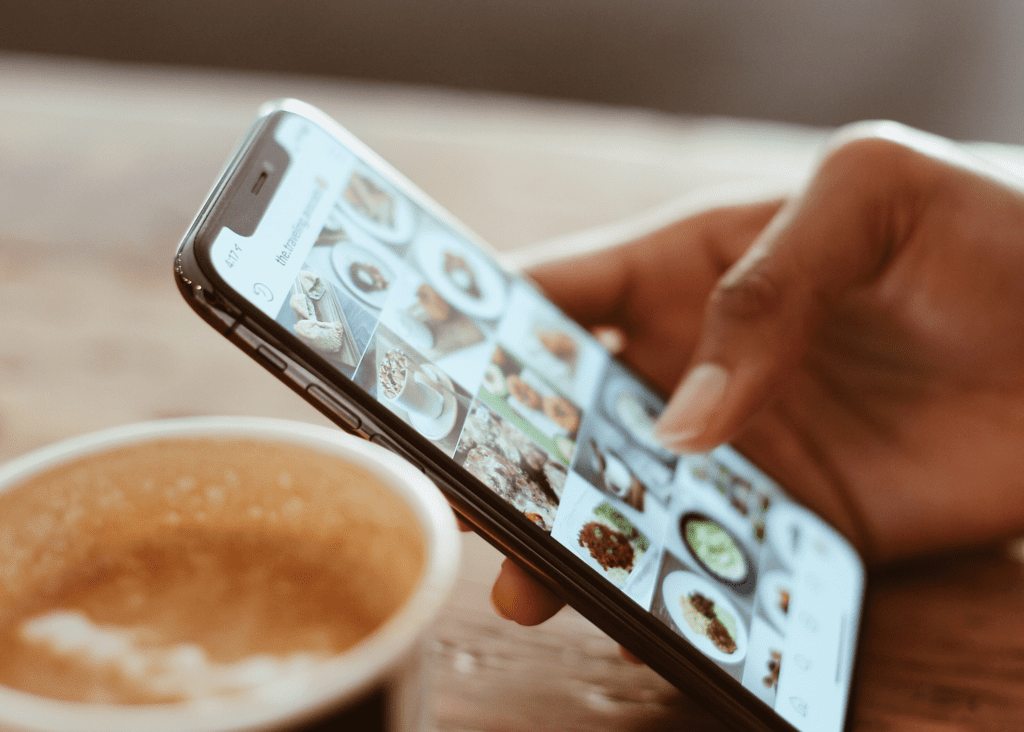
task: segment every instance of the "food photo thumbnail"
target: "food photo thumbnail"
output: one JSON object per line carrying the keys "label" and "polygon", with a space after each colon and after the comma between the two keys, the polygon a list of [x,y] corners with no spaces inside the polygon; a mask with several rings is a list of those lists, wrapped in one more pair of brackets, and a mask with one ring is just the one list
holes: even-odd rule
{"label": "food photo thumbnail", "polygon": [[461,428],[469,411],[470,395],[458,385],[441,369],[429,361],[383,325],[378,325],[371,343],[354,376],[355,382],[361,387],[449,455],[453,454]]}
{"label": "food photo thumbnail", "polygon": [[663,554],[650,611],[705,655],[739,680],[742,676],[742,665],[748,652],[750,615],[748,609],[734,595],[712,580],[696,571],[682,559],[666,550]]}
{"label": "food photo thumbnail", "polygon": [[463,467],[521,512],[536,525],[545,531],[551,532],[568,473],[567,468],[512,423],[495,413],[484,403],[476,402],[471,409],[454,456],[455,462]]}
{"label": "food photo thumbnail", "polygon": [[627,515],[628,509],[621,509],[576,475],[572,475],[566,487],[552,534],[556,540],[575,554],[600,575],[645,607],[649,604],[657,563],[658,547],[651,532],[636,520],[635,514]]}
{"label": "food photo thumbnail", "polygon": [[377,310],[382,309],[393,292],[400,273],[404,266],[399,258],[389,249],[353,225],[346,222],[346,236],[333,244],[329,252],[333,270],[347,291],[366,305]]}
{"label": "food photo thumbnail", "polygon": [[584,422],[577,440],[577,455],[572,468],[600,491],[625,503],[638,511],[644,512],[652,500],[663,506],[667,505],[671,497],[674,470],[626,436],[618,426],[607,421],[600,412],[592,412]]}
{"label": "food photo thumbnail", "polygon": [[716,581],[728,585],[741,594],[750,594],[756,585],[756,572],[754,558],[738,537],[721,522],[701,512],[692,511],[684,514],[679,520],[679,535],[691,557],[703,571]]}
{"label": "food photo thumbnail", "polygon": [[735,513],[743,517],[749,524],[758,541],[763,541],[765,534],[765,517],[776,499],[781,496],[779,489],[762,477],[758,477],[758,471],[748,464],[744,458],[730,448],[721,447],[711,453],[690,455],[684,459],[685,466],[684,475],[701,486],[711,487],[726,500]]}
{"label": "food photo thumbnail", "polygon": [[508,311],[515,316],[503,319],[498,334],[499,343],[530,369],[542,373],[553,387],[577,404],[590,404],[601,381],[609,355],[584,329],[567,317],[539,293],[524,282],[516,282],[511,289]]}
{"label": "food photo thumbnail", "polygon": [[608,420],[616,424],[636,442],[644,447],[667,463],[674,463],[675,456],[663,446],[655,436],[655,425],[658,417],[665,407],[665,402],[656,394],[645,386],[616,362],[612,361],[608,365],[603,382],[598,391],[601,396],[600,403],[602,411]]}
{"label": "food photo thumbnail", "polygon": [[529,368],[499,345],[494,351],[486,371],[479,395],[495,412],[516,425],[566,465],[571,464],[576,448],[575,441],[582,417],[580,408],[560,394],[538,374]]}
{"label": "food photo thumbnail", "polygon": [[417,228],[417,215],[415,207],[405,196],[399,194],[377,174],[364,165],[359,165],[352,173],[336,205],[339,210],[369,234],[381,241],[397,245],[408,242]]}
{"label": "food photo thumbnail", "polygon": [[757,611],[766,618],[779,633],[786,634],[789,619],[789,610],[793,597],[793,578],[789,573],[775,569],[764,573],[759,582],[757,601]]}
{"label": "food photo thumbnail", "polygon": [[382,322],[425,355],[429,359],[435,361],[483,342],[486,336],[477,323],[453,306],[413,268],[405,266],[395,292],[381,316]]}
{"label": "food photo thumbnail", "polygon": [[369,341],[377,319],[345,293],[336,288],[321,272],[306,264],[297,277],[290,291],[288,303],[278,314],[277,321],[290,330],[303,343],[346,375],[351,377]]}
{"label": "food photo thumbnail", "polygon": [[742,684],[770,706],[774,706],[781,672],[784,660],[784,638],[762,619],[755,617],[751,625],[748,659],[742,678]]}
{"label": "food photo thumbnail", "polygon": [[732,599],[742,605],[748,614],[753,612],[754,599],[766,554],[763,547],[746,518],[736,512],[726,499],[714,489],[706,485],[677,480],[671,505],[669,525],[664,536],[665,547],[685,563],[688,570],[705,577],[727,591]]}
{"label": "food photo thumbnail", "polygon": [[479,249],[465,241],[461,236],[439,224],[424,224],[411,247],[410,260],[421,272],[425,280],[445,301],[468,317],[492,324],[506,312],[509,285],[503,270]]}

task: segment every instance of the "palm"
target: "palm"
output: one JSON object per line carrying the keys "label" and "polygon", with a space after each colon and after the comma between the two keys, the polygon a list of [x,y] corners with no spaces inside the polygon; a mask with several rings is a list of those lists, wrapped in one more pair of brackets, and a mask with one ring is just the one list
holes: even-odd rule
{"label": "palm", "polygon": [[[1020,214],[987,221],[984,231],[974,230],[963,213],[943,206],[940,213],[921,220],[887,269],[868,287],[848,293],[828,312],[800,368],[776,402],[758,416],[737,440],[741,448],[787,483],[801,499],[827,513],[860,539],[870,555],[884,558],[990,539],[1014,529],[1024,521],[1024,338],[1024,286],[1007,278],[1024,271],[1024,251],[1015,243],[1022,223]],[[857,527],[849,518],[859,515],[863,526]]]}
{"label": "palm", "polygon": [[[883,270],[868,284],[848,292],[828,307],[800,365],[765,409],[760,410],[733,439],[736,445],[802,500],[860,542],[869,556],[885,558],[993,538],[1024,522],[1024,288],[1012,275],[1024,272],[1024,249],[1018,243],[1024,220],[1020,207],[1006,206],[981,229],[957,207],[978,205],[971,200],[940,206],[916,221]],[[585,325],[614,324],[628,335],[624,358],[668,394],[686,369],[700,329],[705,302],[716,281],[746,249],[778,208],[774,204],[728,209],[688,221],[625,248],[600,307],[567,293],[545,272],[541,280]]]}

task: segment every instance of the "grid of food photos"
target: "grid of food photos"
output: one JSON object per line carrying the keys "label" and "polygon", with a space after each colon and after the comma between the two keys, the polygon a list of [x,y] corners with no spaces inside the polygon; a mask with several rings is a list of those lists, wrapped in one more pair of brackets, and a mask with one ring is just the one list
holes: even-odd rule
{"label": "grid of food photos", "polygon": [[504,273],[486,254],[402,196],[367,167],[356,166],[296,279],[278,321],[558,542],[773,707],[786,657],[797,566],[804,551],[829,552],[833,538],[817,519],[788,501],[778,486],[729,448],[681,458],[665,450],[654,437],[654,422],[664,403],[616,363],[590,336],[525,283]]}

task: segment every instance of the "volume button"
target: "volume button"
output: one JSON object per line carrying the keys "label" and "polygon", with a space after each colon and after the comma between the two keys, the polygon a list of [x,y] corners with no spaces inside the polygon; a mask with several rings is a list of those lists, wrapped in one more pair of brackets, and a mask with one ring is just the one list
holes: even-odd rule
{"label": "volume button", "polygon": [[361,426],[360,418],[341,404],[331,396],[321,387],[315,384],[311,384],[305,390],[308,398],[330,414],[335,422],[344,430],[351,433],[356,433]]}
{"label": "volume button", "polygon": [[265,346],[259,345],[253,353],[253,357],[268,369],[279,372],[284,372],[287,368],[287,362],[281,357]]}

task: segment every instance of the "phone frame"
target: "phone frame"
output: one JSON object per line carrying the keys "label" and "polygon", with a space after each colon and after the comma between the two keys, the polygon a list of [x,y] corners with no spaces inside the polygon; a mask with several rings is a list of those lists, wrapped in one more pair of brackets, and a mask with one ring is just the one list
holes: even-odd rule
{"label": "phone frame", "polygon": [[[320,110],[297,100],[285,99],[263,104],[253,125],[240,143],[179,246],[174,259],[175,280],[183,296],[197,314],[343,430],[382,445],[412,463],[434,481],[463,520],[492,545],[513,560],[617,642],[627,648],[659,674],[733,728],[769,732],[798,732],[793,726],[709,658],[586,565],[450,457],[437,452],[437,448],[310,348],[238,293],[219,276],[208,255],[212,226],[219,230],[216,217],[233,202],[227,196],[241,171],[259,161],[249,159],[249,154],[282,114],[297,114],[329,132],[415,204],[488,253],[494,252],[486,243],[357,138]],[[855,652],[846,702],[844,729],[849,730],[857,656]],[[863,618],[865,591],[858,609],[858,620]]]}

